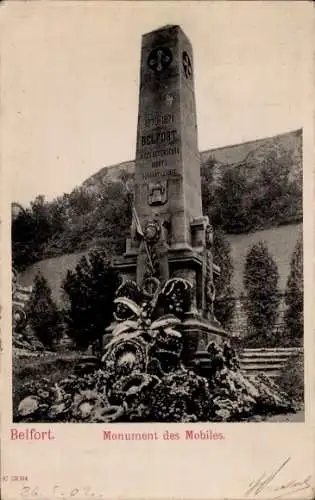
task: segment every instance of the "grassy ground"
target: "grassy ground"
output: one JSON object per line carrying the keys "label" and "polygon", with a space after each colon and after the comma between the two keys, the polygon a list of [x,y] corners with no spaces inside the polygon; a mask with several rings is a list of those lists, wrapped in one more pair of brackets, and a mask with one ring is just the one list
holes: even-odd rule
{"label": "grassy ground", "polygon": [[13,411],[16,410],[22,396],[22,388],[25,383],[31,381],[37,382],[45,378],[49,379],[52,385],[73,373],[76,361],[80,358],[81,354],[76,352],[68,352],[70,353],[46,354],[40,357],[24,358],[13,356],[12,367],[13,404]]}
{"label": "grassy ground", "polygon": [[272,416],[267,418],[266,421],[271,422],[282,422],[280,423],[289,422],[304,422],[305,418],[305,415],[303,410],[297,411],[299,412],[294,413],[275,415]]}

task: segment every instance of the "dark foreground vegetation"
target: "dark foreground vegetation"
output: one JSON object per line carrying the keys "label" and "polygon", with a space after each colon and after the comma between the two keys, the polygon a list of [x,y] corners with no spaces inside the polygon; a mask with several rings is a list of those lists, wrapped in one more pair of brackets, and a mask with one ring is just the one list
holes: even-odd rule
{"label": "dark foreground vegetation", "polygon": [[[82,353],[60,353],[56,355],[48,354],[32,358],[14,358],[13,363],[13,413],[15,422],[90,422],[159,421],[163,422],[190,421],[256,421],[284,419],[292,420],[297,412],[299,419],[303,419],[304,397],[304,384],[302,358],[293,357],[284,368],[275,383],[263,375],[247,376],[227,363],[226,359],[220,359],[210,381],[182,367],[160,378],[152,374],[143,374],[135,372],[116,381],[112,374],[97,367],[87,370],[82,365]],[[222,358],[222,352],[217,351],[217,359]],[[125,400],[129,407],[123,404]]]}

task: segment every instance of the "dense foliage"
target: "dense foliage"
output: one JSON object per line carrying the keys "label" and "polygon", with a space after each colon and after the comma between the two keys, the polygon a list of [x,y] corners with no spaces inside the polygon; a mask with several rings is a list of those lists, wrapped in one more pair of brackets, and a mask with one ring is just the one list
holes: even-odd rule
{"label": "dense foliage", "polygon": [[242,233],[293,222],[301,220],[302,212],[302,155],[300,149],[292,150],[276,142],[267,142],[256,149],[251,150],[241,162],[234,164],[221,164],[211,155],[201,168],[202,180],[202,192],[204,213],[209,217],[215,227],[220,226],[228,233]]}
{"label": "dense foliage", "polygon": [[303,310],[304,285],[303,278],[303,239],[301,235],[296,244],[290,263],[290,273],[288,277],[285,293],[285,299],[286,309],[284,315],[284,328],[282,334],[282,341],[284,345],[295,346],[299,346],[303,344],[304,319]]}
{"label": "dense foliage", "polygon": [[74,339],[78,348],[84,348],[97,340],[100,344],[106,328],[113,319],[114,306],[113,302],[116,290],[120,283],[120,278],[117,272],[111,268],[106,259],[104,252],[92,251],[87,257],[83,256],[73,271],[69,270],[64,281],[62,286],[66,296],[67,307],[65,317],[68,336]]}
{"label": "dense foliage", "polygon": [[295,405],[302,408],[304,404],[304,355],[302,351],[301,353],[293,354],[287,361],[284,365],[276,380],[277,385],[288,395],[289,401],[294,401]]}
{"label": "dense foliage", "polygon": [[20,210],[16,216],[12,219],[12,248],[13,262],[15,267],[20,270],[42,258],[45,252],[45,246],[48,241],[52,241],[55,236],[65,231],[65,226],[62,211],[61,211],[57,200],[51,203],[45,202],[44,196],[37,196],[31,204],[30,208],[24,210]]}
{"label": "dense foliage", "polygon": [[52,298],[50,289],[46,279],[39,274],[35,278],[33,288],[29,302],[27,306],[27,314],[28,322],[32,332],[45,347],[50,349],[54,349],[62,334],[60,314],[55,303]]}
{"label": "dense foliage", "polygon": [[38,196],[28,209],[19,212],[12,220],[12,253],[14,265],[18,270],[22,270],[29,265],[44,258],[82,250],[98,245],[106,249],[108,253],[123,253],[125,240],[130,223],[129,207],[125,187],[121,181],[114,182],[108,181],[98,193],[81,188],[76,188],[69,194],[65,194],[48,203],[43,196]]}
{"label": "dense foliage", "polygon": [[250,248],[247,253],[244,272],[244,288],[246,292],[245,306],[247,315],[248,329],[247,346],[260,347],[270,347],[276,345],[277,341],[274,335],[274,328],[277,318],[280,299],[278,286],[279,276],[277,266],[269,252],[267,247],[264,242],[259,241]]}
{"label": "dense foliage", "polygon": [[234,293],[232,285],[233,269],[233,265],[231,255],[231,246],[222,229],[219,228],[214,231],[213,260],[220,268],[220,275],[215,279],[216,297],[214,308],[215,316],[224,328],[228,328],[231,322],[233,316],[235,303],[234,297]]}

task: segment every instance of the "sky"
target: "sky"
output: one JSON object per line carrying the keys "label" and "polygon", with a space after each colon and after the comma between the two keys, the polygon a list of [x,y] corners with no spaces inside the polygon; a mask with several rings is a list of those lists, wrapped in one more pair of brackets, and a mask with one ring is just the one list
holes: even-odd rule
{"label": "sky", "polygon": [[2,107],[1,156],[2,172],[12,200],[26,205],[40,193],[48,200],[71,190],[103,167],[134,159],[135,155],[141,38],[143,34],[167,24],[180,24],[193,45],[199,147],[200,151],[287,132],[303,127],[312,92],[310,74],[312,61],[311,52],[312,17],[309,2],[106,2],[55,1],[42,2],[7,2],[1,8],[1,97]]}

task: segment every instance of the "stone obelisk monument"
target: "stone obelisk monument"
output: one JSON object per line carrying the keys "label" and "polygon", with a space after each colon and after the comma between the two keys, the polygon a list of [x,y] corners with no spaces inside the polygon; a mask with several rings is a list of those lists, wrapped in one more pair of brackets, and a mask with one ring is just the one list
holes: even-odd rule
{"label": "stone obelisk monument", "polygon": [[[187,320],[187,331],[203,332],[206,344],[212,336],[224,336],[224,332],[216,322],[213,315],[214,285],[214,276],[219,270],[212,262],[212,234],[207,217],[203,217],[201,194],[200,161],[197,136],[196,107],[194,88],[194,72],[192,46],[187,37],[179,26],[171,24],[142,36],[138,122],[136,156],[134,205],[137,216],[133,221],[124,257],[116,261],[116,265],[125,278],[137,280],[139,286],[147,274],[155,273],[162,282],[174,277],[183,277],[192,283],[194,292],[194,301],[192,310]],[[143,237],[144,245],[138,233]]]}

